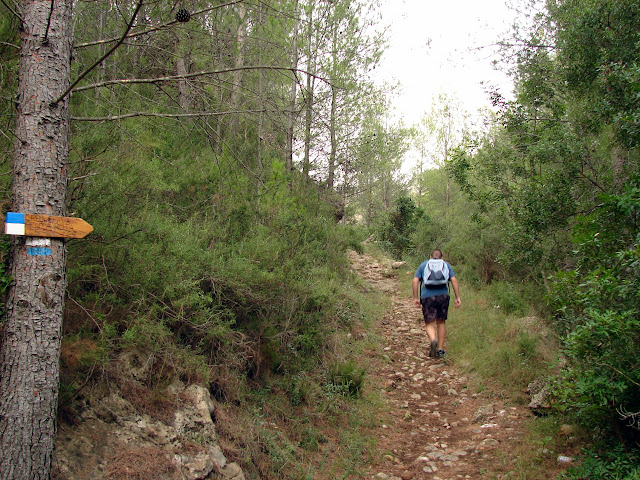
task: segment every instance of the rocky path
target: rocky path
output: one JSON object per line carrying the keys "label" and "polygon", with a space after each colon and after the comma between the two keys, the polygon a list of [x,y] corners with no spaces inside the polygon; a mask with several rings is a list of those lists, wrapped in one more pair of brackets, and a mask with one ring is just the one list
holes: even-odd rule
{"label": "rocky path", "polygon": [[[371,257],[352,253],[353,269],[372,287],[392,297],[392,307],[382,322],[382,334],[386,340],[382,355],[372,358],[369,373],[370,382],[381,390],[388,407],[388,417],[375,433],[379,440],[379,454],[369,471],[371,479],[406,480],[492,479],[526,478],[517,473],[517,463],[521,450],[525,419],[531,415],[526,406],[510,404],[473,391],[466,377],[455,368],[455,359],[433,359],[428,357],[428,343],[420,310],[413,305],[411,292],[401,291],[394,276],[389,274],[389,266],[381,264]],[[465,314],[463,308],[454,315]]]}

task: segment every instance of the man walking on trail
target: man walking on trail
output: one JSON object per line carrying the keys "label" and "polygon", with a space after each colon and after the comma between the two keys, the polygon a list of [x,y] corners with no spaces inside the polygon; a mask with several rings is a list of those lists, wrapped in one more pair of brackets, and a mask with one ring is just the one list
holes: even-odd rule
{"label": "man walking on trail", "polygon": [[422,263],[417,270],[412,282],[414,303],[417,307],[421,306],[428,336],[430,342],[429,357],[441,357],[445,356],[446,326],[450,297],[447,283],[450,282],[455,295],[454,307],[458,308],[461,304],[459,286],[451,265],[442,259],[442,250],[436,249],[430,254],[430,259]]}

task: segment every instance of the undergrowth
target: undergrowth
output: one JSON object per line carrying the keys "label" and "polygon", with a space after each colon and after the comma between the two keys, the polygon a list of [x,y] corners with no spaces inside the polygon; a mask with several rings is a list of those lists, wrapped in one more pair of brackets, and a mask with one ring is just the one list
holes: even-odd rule
{"label": "undergrowth", "polygon": [[[206,385],[218,404],[215,424],[228,460],[238,462],[252,479],[332,478],[365,465],[373,441],[357,426],[368,421],[367,370],[357,362],[359,353],[376,341],[369,328],[386,305],[352,275],[345,252],[360,249],[365,233],[347,225],[336,225],[330,212],[301,198],[297,205],[264,205],[259,208],[238,202],[225,206],[216,203],[210,215],[199,217],[161,211],[155,203],[143,205],[113,228],[114,211],[95,214],[92,222],[100,235],[87,242],[70,244],[69,300],[65,319],[61,369],[60,420],[70,424],[80,423],[83,410],[106,382],[141,412],[165,421],[176,407],[162,398],[167,387],[176,381]],[[118,209],[119,198],[110,207]]]}

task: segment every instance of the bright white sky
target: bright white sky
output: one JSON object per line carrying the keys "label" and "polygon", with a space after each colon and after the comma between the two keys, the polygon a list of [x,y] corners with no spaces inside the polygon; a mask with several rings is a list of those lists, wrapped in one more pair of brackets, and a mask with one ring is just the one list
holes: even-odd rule
{"label": "bright white sky", "polygon": [[494,44],[509,30],[515,15],[505,4],[504,0],[382,0],[382,23],[390,26],[389,42],[390,46],[384,55],[381,66],[377,67],[376,76],[378,80],[399,80],[402,85],[401,95],[393,101],[397,116],[403,119],[406,126],[417,123],[424,112],[429,111],[433,98],[442,92],[459,99],[468,112],[473,112],[490,103],[481,85],[483,80],[499,87],[504,96],[510,97],[512,83],[504,73],[498,72],[492,67],[494,48],[481,48]]}

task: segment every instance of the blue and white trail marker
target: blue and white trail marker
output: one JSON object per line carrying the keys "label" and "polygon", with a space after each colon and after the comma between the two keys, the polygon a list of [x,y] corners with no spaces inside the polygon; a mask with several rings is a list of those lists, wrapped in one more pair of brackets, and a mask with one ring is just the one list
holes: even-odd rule
{"label": "blue and white trail marker", "polygon": [[25,214],[21,213],[7,212],[5,220],[5,234],[12,235],[25,235]]}
{"label": "blue and white trail marker", "polygon": [[74,217],[66,217],[35,214],[31,214],[8,212],[5,218],[5,234],[32,237],[61,238],[74,238],[78,239],[83,238],[93,231],[93,227],[82,219]]}
{"label": "blue and white trail marker", "polygon": [[27,254],[31,256],[47,256],[52,254],[51,243],[51,239],[47,238],[33,238],[31,237],[26,240]]}

